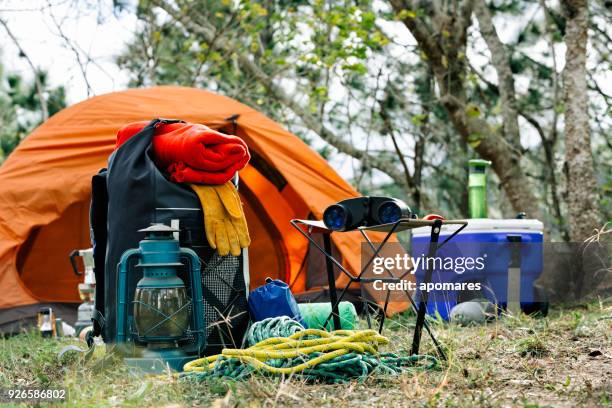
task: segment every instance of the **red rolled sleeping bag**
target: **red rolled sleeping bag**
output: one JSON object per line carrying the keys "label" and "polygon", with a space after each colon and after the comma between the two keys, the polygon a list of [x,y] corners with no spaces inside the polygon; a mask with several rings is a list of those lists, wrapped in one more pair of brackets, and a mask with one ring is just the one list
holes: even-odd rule
{"label": "red rolled sleeping bag", "polygon": [[[236,136],[226,135],[211,129],[201,124],[183,123],[174,123],[172,124],[162,124],[157,127],[153,140],[153,146],[154,160],[159,168],[167,172],[171,181],[182,183],[192,183],[218,185],[223,184],[230,180],[236,172],[245,167],[251,157],[244,141]],[[117,132],[116,148],[120,147],[124,142],[144,128],[149,122],[144,121],[127,124]]]}

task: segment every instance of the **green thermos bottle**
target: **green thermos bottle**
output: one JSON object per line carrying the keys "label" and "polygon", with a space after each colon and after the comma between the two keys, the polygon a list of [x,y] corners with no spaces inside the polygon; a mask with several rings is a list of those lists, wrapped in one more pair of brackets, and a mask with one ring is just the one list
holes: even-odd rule
{"label": "green thermos bottle", "polygon": [[469,218],[487,218],[487,189],[486,170],[491,165],[490,161],[478,159],[469,160],[468,202]]}

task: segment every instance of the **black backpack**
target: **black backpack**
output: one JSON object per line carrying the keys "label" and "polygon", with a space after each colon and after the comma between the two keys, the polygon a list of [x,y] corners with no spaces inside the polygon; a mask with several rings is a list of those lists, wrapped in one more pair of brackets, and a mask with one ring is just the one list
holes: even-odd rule
{"label": "black backpack", "polygon": [[[92,199],[90,213],[96,282],[96,292],[93,336],[101,335],[105,343],[114,343],[116,336],[117,266],[123,253],[130,248],[137,248],[144,235],[137,231],[154,223],[161,223],[178,228],[180,245],[194,250],[200,258],[201,264],[202,287],[206,333],[206,354],[216,354],[224,347],[240,347],[249,320],[247,304],[247,294],[249,282],[247,250],[238,257],[229,255],[222,257],[208,245],[204,228],[202,208],[198,197],[189,187],[168,181],[152,160],[152,139],[155,129],[159,124],[180,122],[175,120],[155,119],[138,133],[125,142],[109,156],[108,169],[103,169],[92,178]],[[129,276],[128,288],[134,288],[142,273],[134,273]],[[190,285],[186,266],[178,275]]]}

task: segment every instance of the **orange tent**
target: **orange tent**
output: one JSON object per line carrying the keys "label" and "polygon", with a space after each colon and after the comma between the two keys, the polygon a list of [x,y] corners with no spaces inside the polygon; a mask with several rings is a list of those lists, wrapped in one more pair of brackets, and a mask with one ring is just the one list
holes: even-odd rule
{"label": "orange tent", "polygon": [[[253,154],[251,162],[240,174],[240,189],[252,238],[250,253],[251,287],[261,285],[267,275],[294,283],[293,291],[300,292],[308,289],[305,274],[300,273],[307,253],[307,242],[288,222],[293,218],[320,217],[327,205],[359,194],[333,170],[324,159],[297,137],[257,111],[232,99],[201,90],[182,87],[156,87],[147,89],[135,89],[98,96],[70,107],[56,114],[27,137],[0,167],[0,303],[0,326],[8,321],[34,314],[39,304],[80,302],[77,290],[78,278],[71,270],[68,255],[71,250],[90,247],[88,215],[90,194],[91,176],[106,165],[107,157],[113,151],[117,129],[126,123],[158,117],[179,118],[236,134],[245,140]],[[359,235],[349,234],[333,234],[333,242],[345,266],[352,272],[358,271],[360,266]],[[339,276],[338,285],[347,283]]]}

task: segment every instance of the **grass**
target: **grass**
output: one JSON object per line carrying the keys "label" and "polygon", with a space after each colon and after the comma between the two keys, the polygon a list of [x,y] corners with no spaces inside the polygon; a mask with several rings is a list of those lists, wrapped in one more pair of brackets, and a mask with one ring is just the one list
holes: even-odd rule
{"label": "grass", "polygon": [[[432,325],[449,353],[449,362],[439,371],[415,372],[396,377],[372,376],[363,383],[353,382],[341,385],[307,384],[294,378],[273,378],[256,376],[247,381],[210,380],[195,384],[178,381],[170,375],[151,377],[133,377],[117,358],[99,346],[89,360],[73,355],[59,362],[57,352],[67,344],[80,344],[75,340],[52,340],[40,338],[35,331],[0,340],[0,386],[45,387],[67,387],[69,398],[65,405],[74,407],[143,406],[167,407],[188,406],[242,406],[255,407],[316,406],[320,407],[371,406],[435,406],[484,407],[511,406],[533,407],[560,406],[612,406],[612,303],[595,302],[587,304],[553,308],[548,318],[515,317],[507,316],[482,326],[465,327],[433,321]],[[414,316],[405,314],[389,319],[384,334],[391,338],[390,351],[409,349]],[[424,352],[433,352],[432,345],[424,335]]]}

